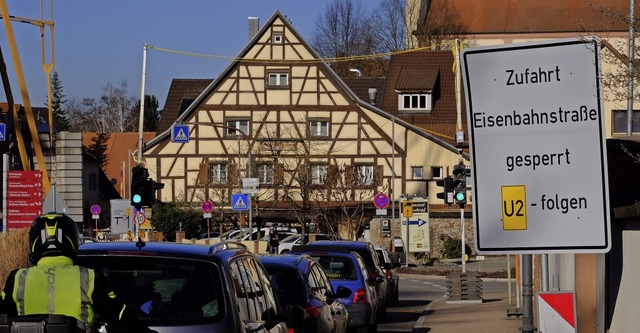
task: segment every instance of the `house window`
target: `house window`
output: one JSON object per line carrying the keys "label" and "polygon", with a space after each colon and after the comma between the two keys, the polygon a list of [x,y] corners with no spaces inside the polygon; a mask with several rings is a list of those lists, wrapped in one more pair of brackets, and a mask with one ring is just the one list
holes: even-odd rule
{"label": "house window", "polygon": [[432,98],[431,94],[425,93],[420,94],[399,94],[399,110],[404,111],[431,111],[432,107]]}
{"label": "house window", "polygon": [[258,176],[260,184],[274,184],[274,165],[270,164],[263,164],[258,166]]}
{"label": "house window", "polygon": [[412,179],[423,179],[423,167],[421,166],[413,166],[411,167],[412,173]]}
{"label": "house window", "polygon": [[309,124],[310,136],[315,137],[328,137],[329,135],[329,121],[311,120]]}
{"label": "house window", "polygon": [[96,174],[89,174],[88,177],[89,190],[94,191],[98,189],[98,185],[97,187],[98,181],[98,175]]}
{"label": "house window", "polygon": [[[613,110],[613,134],[627,134],[628,115],[626,110]],[[640,133],[640,110],[633,110],[632,129],[632,133],[636,133],[636,134]]]}
{"label": "house window", "polygon": [[222,163],[210,163],[209,166],[209,171],[210,183],[217,184],[222,184],[228,182],[228,168],[226,164]]}
{"label": "house window", "polygon": [[276,44],[282,44],[283,40],[283,35],[279,33],[275,33],[277,34],[273,34],[273,43]]}
{"label": "house window", "polygon": [[431,175],[432,179],[441,179],[442,177],[442,167],[440,166],[432,166],[431,169]]}
{"label": "house window", "polygon": [[356,166],[356,170],[355,179],[357,185],[373,185],[374,183],[374,166],[372,165],[358,165],[360,166]]}
{"label": "house window", "polygon": [[284,88],[288,87],[289,83],[289,75],[288,73],[280,72],[272,72],[268,74],[268,87],[275,88]]}
{"label": "house window", "polygon": [[230,137],[231,136],[235,136],[245,134],[245,135],[249,135],[249,120],[233,120],[231,121],[227,121],[226,124],[226,136]]}
{"label": "house window", "polygon": [[325,181],[327,177],[327,170],[328,170],[326,165],[314,165],[312,166],[311,167],[311,184],[314,185],[321,185],[325,184]]}

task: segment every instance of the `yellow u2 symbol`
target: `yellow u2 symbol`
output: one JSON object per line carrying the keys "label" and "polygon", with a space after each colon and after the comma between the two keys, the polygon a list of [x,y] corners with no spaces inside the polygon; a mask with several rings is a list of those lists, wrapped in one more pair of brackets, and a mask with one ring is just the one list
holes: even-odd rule
{"label": "yellow u2 symbol", "polygon": [[510,185],[501,187],[501,194],[503,230],[527,230],[527,216],[526,193],[526,189],[525,185]]}

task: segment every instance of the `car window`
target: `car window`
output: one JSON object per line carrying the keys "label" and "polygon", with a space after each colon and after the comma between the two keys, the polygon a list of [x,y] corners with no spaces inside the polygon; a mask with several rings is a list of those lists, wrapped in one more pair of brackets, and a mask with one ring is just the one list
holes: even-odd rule
{"label": "car window", "polygon": [[280,269],[272,268],[267,268],[272,287],[276,293],[280,301],[283,305],[287,305],[304,303],[306,299],[306,290],[305,283],[296,269],[288,269],[284,268]]}
{"label": "car window", "polygon": [[272,309],[277,313],[277,305],[275,297],[272,293],[267,275],[262,270],[261,266],[257,264],[253,258],[241,258],[231,263],[230,268],[236,294],[238,309],[242,321],[258,321],[265,320],[264,316],[270,312],[266,310]]}
{"label": "car window", "polygon": [[312,256],[312,258],[318,262],[328,278],[331,279],[356,280],[358,278],[356,269],[353,262],[350,257],[342,256]]}
{"label": "car window", "polygon": [[178,325],[188,321],[192,323],[203,323],[221,320],[224,315],[224,298],[221,283],[220,273],[216,265],[199,261],[180,259],[141,257],[128,257],[109,256],[100,258],[82,257],[78,258],[78,263],[95,269],[103,273],[111,285],[115,294],[124,301],[127,306],[137,312],[137,316],[153,325],[152,321],[162,321],[164,325]]}
{"label": "car window", "polygon": [[316,280],[317,289],[320,294],[324,296],[329,296],[333,294],[333,289],[326,275],[319,264],[315,263],[311,265],[311,269],[310,271]]}
{"label": "car window", "polygon": [[376,249],[376,252],[378,256],[378,259],[381,264],[386,263],[385,257],[383,251],[383,250]]}

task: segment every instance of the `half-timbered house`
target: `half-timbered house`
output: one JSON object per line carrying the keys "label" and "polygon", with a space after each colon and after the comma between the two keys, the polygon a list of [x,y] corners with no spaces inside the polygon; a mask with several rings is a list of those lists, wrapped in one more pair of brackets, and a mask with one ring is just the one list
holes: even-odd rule
{"label": "half-timbered house", "polygon": [[[183,202],[198,208],[204,200],[211,200],[217,208],[230,212],[231,194],[241,192],[244,179],[259,179],[259,192],[253,197],[252,214],[261,220],[279,223],[317,220],[321,229],[346,221],[348,226],[362,226],[376,214],[372,198],[379,192],[387,192],[394,203],[403,195],[427,195],[435,200],[436,184],[432,181],[412,179],[416,169],[428,169],[432,166],[457,164],[462,156],[454,145],[359,98],[353,92],[312,49],[281,12],[275,12],[237,57],[177,118],[177,123],[188,126],[189,141],[185,143],[172,143],[172,130],[166,129],[144,147],[144,160],[152,178],[165,184],[157,198],[164,202]],[[348,228],[344,236],[353,237],[357,228]]]}

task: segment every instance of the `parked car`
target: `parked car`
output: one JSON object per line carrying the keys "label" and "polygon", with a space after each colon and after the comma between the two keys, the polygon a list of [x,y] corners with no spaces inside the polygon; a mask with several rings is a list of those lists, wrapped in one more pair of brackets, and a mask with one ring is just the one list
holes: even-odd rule
{"label": "parked car", "polygon": [[211,238],[215,238],[220,236],[220,233],[217,231],[212,231],[208,232],[201,232],[198,237],[198,239],[204,239]]}
{"label": "parked car", "polygon": [[341,298],[339,300],[346,308],[349,315],[348,326],[350,331],[363,329],[369,332],[377,332],[377,317],[378,299],[375,286],[375,281],[371,278],[366,270],[366,266],[361,256],[355,252],[337,248],[330,251],[324,251],[312,246],[294,246],[292,250],[286,255],[298,255],[306,253],[320,264],[334,288],[345,287],[351,290],[351,297]]}
{"label": "parked car", "polygon": [[[297,234],[297,229],[290,227],[285,227],[280,226],[276,227],[266,227],[262,228],[258,232],[257,228],[253,228],[252,234],[249,233],[248,229],[244,231],[241,235],[236,238],[242,240],[256,240],[268,241],[268,233],[270,229],[275,229],[277,233],[279,239],[282,239],[288,236],[293,234]],[[251,239],[251,234],[253,236]]]}
{"label": "parked car", "polygon": [[[302,237],[301,234],[294,234],[286,237],[280,240],[279,251],[281,255],[290,251],[294,245],[303,245],[301,241]],[[330,234],[314,234],[315,240],[338,240],[342,239],[339,236]],[[307,234],[305,234],[305,243],[308,243],[310,236]]]}
{"label": "parked car", "polygon": [[306,246],[314,246],[318,249],[330,252],[333,249],[340,248],[357,252],[364,260],[367,272],[370,278],[375,282],[376,292],[378,299],[377,317],[379,321],[386,316],[387,300],[387,282],[381,267],[382,265],[379,261],[378,256],[373,245],[369,242],[340,240],[342,241],[321,241],[309,242]]}
{"label": "parked car", "polygon": [[223,242],[208,246],[194,244],[164,243],[108,242],[82,244],[79,248],[77,263],[104,273],[117,295],[131,308],[136,310],[140,318],[159,333],[176,332],[243,332],[282,333],[287,332],[285,320],[301,318],[301,312],[291,309],[283,311],[274,293],[268,276],[263,266],[255,255],[251,253],[241,243]]}
{"label": "parked car", "polygon": [[398,303],[399,295],[399,276],[395,269],[400,267],[400,263],[392,261],[388,251],[385,247],[377,246],[375,248],[379,260],[382,265],[381,267],[387,281],[387,299],[388,305],[395,305]]}
{"label": "parked car", "polygon": [[266,269],[275,292],[281,304],[287,306],[296,306],[304,309],[304,318],[300,320],[291,320],[286,322],[292,332],[345,333],[347,329],[348,314],[344,305],[336,299],[351,296],[351,291],[344,287],[334,289],[321,266],[308,255],[295,256],[265,255],[258,256]]}
{"label": "parked car", "polygon": [[236,237],[237,237],[247,230],[249,229],[245,228],[236,228],[238,229],[234,229],[226,231],[220,236],[221,240],[221,241],[228,240],[236,239]]}

